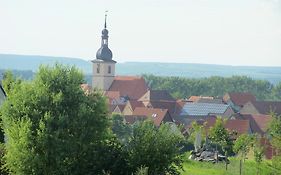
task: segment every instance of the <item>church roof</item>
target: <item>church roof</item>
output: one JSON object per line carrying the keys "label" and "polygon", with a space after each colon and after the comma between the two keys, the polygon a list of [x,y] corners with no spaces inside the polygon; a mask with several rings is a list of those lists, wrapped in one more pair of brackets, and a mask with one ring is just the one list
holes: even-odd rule
{"label": "church roof", "polygon": [[148,88],[148,87],[145,81],[142,77],[130,76],[116,76],[108,91],[119,91],[120,95],[121,96],[125,97],[128,96],[130,100],[138,100],[141,96],[147,92]]}
{"label": "church roof", "polygon": [[99,48],[96,54],[96,58],[100,60],[107,61],[112,61],[112,57],[113,57],[112,51],[106,46],[108,45],[102,45],[101,48]]}
{"label": "church roof", "polygon": [[98,50],[96,54],[96,60],[93,60],[93,62],[114,62],[116,61],[112,60],[113,55],[111,50],[109,49],[108,44],[108,33],[106,21],[107,15],[105,15],[105,22],[104,29],[102,31],[101,42],[101,46]]}

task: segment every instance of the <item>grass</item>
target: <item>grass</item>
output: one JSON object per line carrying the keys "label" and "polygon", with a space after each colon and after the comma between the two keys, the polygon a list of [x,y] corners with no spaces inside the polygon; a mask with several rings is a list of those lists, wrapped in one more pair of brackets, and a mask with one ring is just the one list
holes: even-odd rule
{"label": "grass", "polygon": [[[199,162],[191,160],[185,160],[184,165],[183,163],[184,171],[180,174],[183,175],[239,175],[239,160],[235,158],[231,158],[230,160],[230,164],[228,166],[228,170],[225,170],[225,165],[224,163],[220,163],[216,164],[205,162]],[[259,165],[255,162],[252,160],[246,160],[242,165],[242,175],[257,175],[258,166],[260,168],[260,172],[259,175],[281,175],[281,172],[274,171],[274,170],[271,166],[271,162],[266,160],[264,161]]]}

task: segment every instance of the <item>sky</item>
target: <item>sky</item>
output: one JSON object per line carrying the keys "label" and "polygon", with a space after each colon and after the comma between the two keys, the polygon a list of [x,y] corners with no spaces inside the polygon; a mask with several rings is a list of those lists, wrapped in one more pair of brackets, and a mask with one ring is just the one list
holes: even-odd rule
{"label": "sky", "polygon": [[271,66],[281,66],[281,0],[23,0],[0,0],[0,53],[15,54],[57,56],[81,58],[87,60],[95,59],[95,54],[100,45],[101,33],[104,23],[104,12],[108,10],[109,46],[113,52],[114,60],[121,62],[139,61],[146,62],[206,63],[211,64],[238,65]]}

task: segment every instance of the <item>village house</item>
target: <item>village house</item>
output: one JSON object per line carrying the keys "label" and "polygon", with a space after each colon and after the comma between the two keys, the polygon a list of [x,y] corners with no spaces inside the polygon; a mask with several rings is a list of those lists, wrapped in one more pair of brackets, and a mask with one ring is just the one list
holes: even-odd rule
{"label": "village house", "polygon": [[231,106],[235,112],[239,112],[242,107],[248,102],[252,102],[251,101],[255,102],[256,101],[256,97],[250,93],[240,92],[232,92],[230,93],[226,93],[223,98],[223,101],[227,104]]}
{"label": "village house", "polygon": [[134,111],[136,107],[145,107],[143,103],[140,101],[134,100],[131,100],[127,101],[127,102],[122,113],[124,115],[133,115],[133,111]]}
{"label": "village house", "polygon": [[254,133],[257,134],[261,136],[265,136],[267,131],[269,127],[270,122],[272,121],[272,117],[270,115],[266,115],[258,114],[260,115],[250,114],[243,114],[245,115],[241,115],[241,119],[248,120],[249,120],[251,129],[253,134]]}
{"label": "village house", "polygon": [[171,102],[175,102],[176,100],[170,95],[168,91],[164,90],[149,90],[138,100],[141,101],[146,105],[150,102],[158,101]]}
{"label": "village house", "polygon": [[[241,135],[242,134],[252,134],[252,129],[251,129],[249,120],[245,120],[237,119],[234,120],[230,119],[225,121],[224,127],[231,133],[232,133],[232,138],[235,139]],[[208,130],[215,125],[217,117],[208,117],[205,121],[205,129]]]}
{"label": "village house", "polygon": [[281,113],[281,102],[273,101],[249,101],[251,102],[247,102],[240,111],[241,114],[245,114],[264,115],[268,115],[272,112],[277,113],[275,114],[280,115]]}
{"label": "village house", "polygon": [[140,107],[136,107],[133,113],[133,116],[138,116],[142,117],[144,116],[148,118],[153,120],[153,121],[156,126],[160,126],[161,123],[167,123],[165,122],[172,123],[173,121],[173,120],[167,109],[152,108]]}

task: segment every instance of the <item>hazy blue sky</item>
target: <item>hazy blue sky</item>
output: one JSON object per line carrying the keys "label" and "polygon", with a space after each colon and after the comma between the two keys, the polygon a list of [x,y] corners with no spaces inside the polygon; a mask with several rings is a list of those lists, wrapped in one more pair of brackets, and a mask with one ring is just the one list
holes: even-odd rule
{"label": "hazy blue sky", "polygon": [[109,9],[108,23],[110,47],[114,55],[114,59],[119,62],[132,61],[177,62],[222,64],[239,65],[252,65],[281,66],[281,0],[98,0],[0,0],[0,53],[42,55],[76,57],[82,58],[87,60],[94,59],[96,51],[100,46],[100,33],[103,27],[104,11]]}

